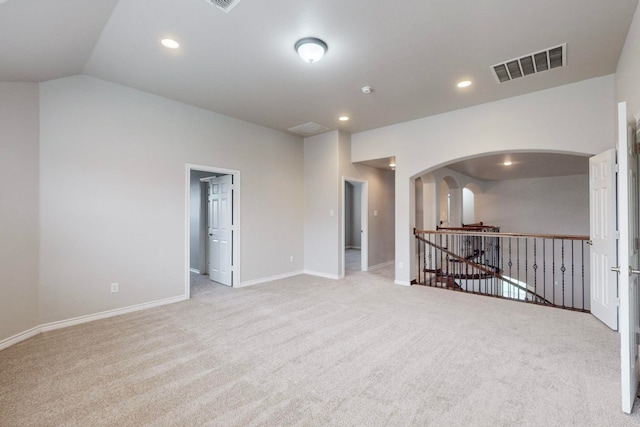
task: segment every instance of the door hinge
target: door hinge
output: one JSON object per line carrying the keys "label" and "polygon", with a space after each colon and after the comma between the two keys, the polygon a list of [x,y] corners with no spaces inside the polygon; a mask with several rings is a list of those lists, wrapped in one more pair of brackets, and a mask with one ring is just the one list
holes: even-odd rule
{"label": "door hinge", "polygon": [[614,170],[617,174],[619,171],[619,165],[616,163],[614,167]]}
{"label": "door hinge", "polygon": [[620,239],[620,234],[619,230],[616,230],[616,239]]}
{"label": "door hinge", "polygon": [[618,306],[619,308],[620,304],[620,299],[618,298],[616,298],[615,303],[616,301],[616,306]]}

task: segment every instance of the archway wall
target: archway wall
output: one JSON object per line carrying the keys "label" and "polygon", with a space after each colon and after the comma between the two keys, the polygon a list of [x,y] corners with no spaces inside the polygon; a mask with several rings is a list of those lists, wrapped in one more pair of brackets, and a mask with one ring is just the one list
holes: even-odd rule
{"label": "archway wall", "polygon": [[[453,214],[455,222],[449,226],[461,226],[463,222],[463,189],[468,186],[473,186],[474,191],[479,192],[483,192],[484,181],[477,180],[446,167],[441,167],[421,175],[422,181],[424,182],[423,193],[423,213],[433,209],[434,214],[429,215],[425,215],[422,228],[428,230],[435,229],[439,224],[443,210],[446,210],[446,205],[443,206],[443,200],[446,200],[446,195],[442,194],[440,187],[444,180],[449,188],[456,196],[452,199],[452,206],[458,211]],[[417,211],[421,211],[419,205]]]}
{"label": "archway wall", "polygon": [[352,135],[352,162],[363,161],[385,157],[396,156],[396,283],[408,285],[413,278],[413,243],[412,232],[415,222],[415,196],[413,178],[458,160],[483,155],[517,150],[585,154],[595,154],[615,146],[615,80],[613,75],[601,77],[542,91],[377,129]]}

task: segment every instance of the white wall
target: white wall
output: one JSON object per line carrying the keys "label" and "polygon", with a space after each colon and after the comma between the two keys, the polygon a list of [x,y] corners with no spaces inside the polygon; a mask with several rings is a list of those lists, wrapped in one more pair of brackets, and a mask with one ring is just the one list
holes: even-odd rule
{"label": "white wall", "polygon": [[340,202],[341,184],[338,179],[338,149],[337,132],[329,132],[304,139],[304,270],[310,273],[338,278],[340,273],[339,262],[340,240],[342,233],[339,232]]}
{"label": "white wall", "polygon": [[614,127],[615,99],[614,76],[610,75],[525,95],[356,134],[352,135],[352,162],[396,156],[396,265],[396,283],[408,285],[413,278],[412,268],[406,268],[414,263],[412,235],[415,213],[413,184],[412,179],[432,169],[462,159],[480,155],[518,150],[595,154],[614,146]]}
{"label": "white wall", "polygon": [[39,169],[39,136],[38,85],[29,83],[0,83],[0,243],[0,305],[0,340],[28,330],[39,324],[38,303],[38,267],[39,189],[38,185]]}
{"label": "white wall", "polygon": [[618,102],[626,101],[631,112],[635,115],[636,119],[640,118],[640,84],[638,84],[640,77],[640,7],[637,8],[623,49],[618,64],[616,72],[616,98]]}
{"label": "white wall", "polygon": [[416,228],[421,230],[425,229],[424,225],[425,223],[424,219],[425,215],[425,196],[424,198],[425,188],[424,190],[425,183],[421,177],[417,177],[414,182],[415,186],[415,218]]}
{"label": "white wall", "polygon": [[485,224],[499,226],[502,232],[589,235],[589,175],[584,175],[566,176],[498,181],[484,181],[484,192],[475,195],[476,211]]}
{"label": "white wall", "polygon": [[[439,222],[437,214],[437,193],[438,195],[437,185],[433,174],[424,174],[421,178],[422,182],[422,206],[423,221],[422,219],[423,230],[435,230]],[[416,206],[416,215],[420,208]],[[417,205],[419,199],[416,199],[416,204]],[[418,224],[418,220],[416,217],[416,224]]]}
{"label": "white wall", "polygon": [[[310,137],[304,139],[304,164],[305,236],[304,240],[305,252],[305,272],[335,278],[340,277],[343,267],[342,246],[343,232],[341,216],[343,207],[342,194],[343,178],[352,178],[368,182],[368,265],[373,266],[393,260],[395,250],[394,233],[395,212],[394,207],[394,172],[351,164],[351,144],[350,135],[338,131],[334,131]],[[374,211],[378,211],[378,215],[374,217]]]}
{"label": "white wall", "polygon": [[471,189],[467,188],[463,188],[462,192],[463,198],[463,205],[462,220],[463,224],[471,224],[475,223],[475,195]]}
{"label": "white wall", "polygon": [[[43,83],[40,90],[41,146],[41,193],[40,306],[43,323],[184,295],[187,263],[185,259],[186,229],[185,206],[187,202],[185,168],[186,163],[241,170],[241,280],[245,282],[301,270],[303,249],[303,148],[299,138],[86,76],[76,76]],[[109,294],[110,282],[120,282],[119,294]]]}
{"label": "white wall", "polygon": [[351,161],[351,136],[344,133],[338,133],[339,147],[339,171],[340,181],[344,177],[356,178],[368,182],[368,212],[367,216],[368,226],[368,265],[371,267],[393,261],[395,253],[394,228],[395,224],[395,211],[394,207],[395,193],[395,172],[391,170],[386,170],[360,165],[354,165]]}

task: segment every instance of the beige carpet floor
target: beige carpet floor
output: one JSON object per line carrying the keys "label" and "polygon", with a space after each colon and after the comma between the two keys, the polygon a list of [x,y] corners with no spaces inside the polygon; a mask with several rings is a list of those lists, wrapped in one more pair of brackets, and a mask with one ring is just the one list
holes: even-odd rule
{"label": "beige carpet floor", "polygon": [[515,426],[613,426],[640,425],[639,411],[628,417],[620,411],[619,337],[590,315],[431,288],[393,286],[389,269],[366,273],[358,272],[336,281],[304,275],[241,289],[227,288],[197,277],[188,301],[45,333],[0,352],[0,425],[5,426],[333,426]]}

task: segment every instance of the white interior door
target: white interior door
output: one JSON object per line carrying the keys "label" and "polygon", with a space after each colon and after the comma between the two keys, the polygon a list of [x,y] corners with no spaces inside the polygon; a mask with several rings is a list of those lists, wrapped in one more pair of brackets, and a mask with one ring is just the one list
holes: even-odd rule
{"label": "white interior door", "polygon": [[621,369],[622,407],[624,412],[631,413],[638,385],[638,307],[638,267],[638,188],[637,184],[638,174],[638,162],[635,135],[635,119],[628,113],[626,103],[618,103],[618,161],[619,165],[618,180],[618,227],[619,231],[618,250],[618,281],[620,305]]}
{"label": "white interior door", "polygon": [[616,265],[616,149],[611,149],[589,159],[590,213],[590,238],[592,242],[590,269],[590,308],[593,315],[614,330],[618,330],[617,278],[611,267]]}
{"label": "white interior door", "polygon": [[232,279],[232,248],[233,226],[233,193],[232,178],[231,174],[209,179],[209,273],[210,279],[219,283],[229,286],[233,286]]}

